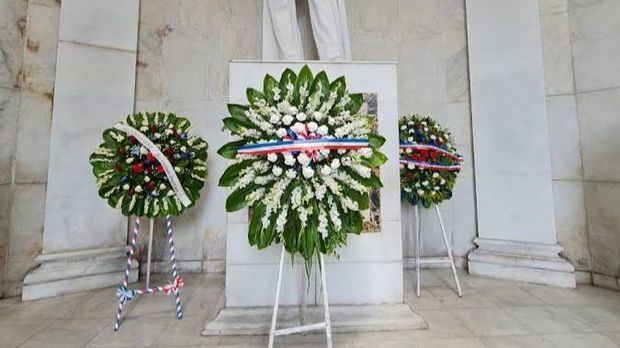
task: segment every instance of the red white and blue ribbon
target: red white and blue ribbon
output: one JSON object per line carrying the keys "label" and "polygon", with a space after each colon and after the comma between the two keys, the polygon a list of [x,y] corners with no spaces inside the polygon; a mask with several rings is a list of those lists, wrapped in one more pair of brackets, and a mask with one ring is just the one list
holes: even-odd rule
{"label": "red white and blue ribbon", "polygon": [[309,152],[327,149],[332,150],[337,150],[344,149],[348,150],[357,149],[368,147],[368,139],[323,139],[309,139],[287,140],[264,143],[247,145],[240,147],[238,151],[239,154],[256,155],[254,156],[264,155],[272,153],[299,152]]}
{"label": "red white and blue ribbon", "polygon": [[448,171],[460,171],[461,167],[460,162],[462,161],[462,157],[449,151],[433,145],[428,144],[408,143],[400,143],[400,149],[411,149],[416,152],[435,152],[457,161],[457,164],[448,165],[432,163],[411,159],[404,158],[401,156],[399,163],[406,165],[413,165],[415,168],[423,170]]}

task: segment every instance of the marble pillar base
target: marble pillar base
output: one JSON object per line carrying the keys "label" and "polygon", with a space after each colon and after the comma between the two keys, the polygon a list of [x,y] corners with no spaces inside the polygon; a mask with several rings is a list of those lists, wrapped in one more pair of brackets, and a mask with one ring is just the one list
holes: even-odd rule
{"label": "marble pillar base", "polygon": [[[426,321],[418,314],[412,311],[408,305],[403,303],[399,304],[348,306],[330,306],[333,333],[334,332],[399,331],[425,329],[429,327]],[[201,335],[205,336],[246,335],[264,335],[269,333],[273,307],[227,307],[222,309],[215,319],[207,323]],[[286,328],[300,325],[300,306],[287,306],[279,308],[278,317],[278,329]],[[323,306],[308,306],[307,311],[307,324],[323,321]]]}
{"label": "marble pillar base", "polygon": [[[22,300],[30,300],[95,289],[116,285],[122,280],[127,258],[127,246],[85,250],[61,253],[40,255],[37,260],[41,265],[29,272],[24,280],[22,295]],[[132,270],[130,274],[130,283],[138,280],[138,262],[132,259]]]}
{"label": "marble pillar base", "polygon": [[613,290],[620,291],[620,278],[596,273],[592,273],[592,283],[593,285]]}
{"label": "marble pillar base", "polygon": [[576,288],[575,272],[574,267],[567,261],[559,256],[564,249],[556,244],[550,244],[528,243],[511,241],[477,238],[473,241],[478,245],[477,249],[471,252],[468,257],[468,267],[469,273],[473,274],[556,286],[572,288]]}

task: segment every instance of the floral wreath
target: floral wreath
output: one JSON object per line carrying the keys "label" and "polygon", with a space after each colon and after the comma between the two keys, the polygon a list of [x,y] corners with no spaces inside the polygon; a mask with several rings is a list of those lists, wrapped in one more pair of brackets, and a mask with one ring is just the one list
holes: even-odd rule
{"label": "floral wreath", "polygon": [[418,115],[399,117],[401,193],[402,199],[414,205],[421,203],[425,208],[429,208],[432,204],[437,204],[452,197],[452,192],[462,159],[457,153],[455,143],[449,131],[441,126],[434,120],[429,117],[425,117]]}
{"label": "floral wreath", "polygon": [[369,190],[383,186],[374,170],[387,161],[387,157],[377,150],[386,140],[372,131],[372,118],[358,113],[363,103],[362,94],[348,94],[344,77],[340,77],[330,83],[324,71],[314,76],[307,65],[297,74],[288,68],[284,71],[279,81],[269,75],[264,76],[263,92],[250,88],[246,89],[249,105],[228,104],[230,116],[224,119],[224,129],[242,139],[225,144],[218,152],[223,157],[234,160],[221,177],[218,185],[232,188],[226,203],[227,212],[232,212],[247,206],[251,207],[248,237],[250,244],[261,249],[280,241],[289,253],[301,253],[307,264],[312,262],[312,256],[316,253],[334,254],[337,247],[346,245],[347,233],[359,234],[364,226],[361,211],[369,208]]}
{"label": "floral wreath", "polygon": [[152,112],[141,112],[127,116],[126,120],[103,132],[103,143],[90,155],[90,160],[96,180],[99,195],[108,201],[108,205],[121,210],[125,216],[133,215],[151,217],[179,215],[194,204],[199,197],[207,172],[206,164],[208,143],[199,137],[187,135],[191,124],[187,119],[170,113]]}

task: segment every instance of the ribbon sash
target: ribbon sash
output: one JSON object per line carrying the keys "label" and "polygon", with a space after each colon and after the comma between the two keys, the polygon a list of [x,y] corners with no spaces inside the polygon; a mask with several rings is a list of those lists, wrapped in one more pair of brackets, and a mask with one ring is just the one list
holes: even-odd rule
{"label": "ribbon sash", "polygon": [[439,147],[428,144],[420,144],[404,143],[400,143],[399,147],[402,149],[405,149],[409,148],[413,150],[429,150],[438,152],[442,154],[447,157],[460,161],[463,159],[459,156],[446,150]]}
{"label": "ribbon sash", "polygon": [[338,150],[342,149],[347,150],[359,149],[368,147],[368,140],[359,138],[351,139],[322,139],[305,139],[287,140],[241,146],[238,150],[239,154],[255,155],[256,156],[274,153],[280,153],[300,151],[310,152],[329,149],[330,150]]}
{"label": "ribbon sash", "polygon": [[399,162],[405,165],[412,164],[421,169],[426,170],[450,171],[458,171],[462,168],[461,167],[460,165],[447,165],[433,164],[429,163],[410,160],[401,159]]}
{"label": "ribbon sash", "polygon": [[148,149],[162,166],[170,184],[177,197],[185,207],[191,205],[191,201],[184,190],[172,165],[164,154],[157,148],[155,144],[142,133],[136,129],[124,123],[117,123],[114,128],[129,135],[133,136],[144,146]]}

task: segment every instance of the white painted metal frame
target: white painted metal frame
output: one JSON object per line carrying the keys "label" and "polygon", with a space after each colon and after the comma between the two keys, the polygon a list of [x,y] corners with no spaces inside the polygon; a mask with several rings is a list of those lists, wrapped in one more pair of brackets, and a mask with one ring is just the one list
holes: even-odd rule
{"label": "white painted metal frame", "polygon": [[148,257],[147,261],[146,278],[145,287],[150,289],[151,262],[152,256],[153,243],[154,223],[155,219],[150,217],[149,222],[149,240],[147,257]]}
{"label": "white painted metal frame", "polygon": [[462,298],[462,291],[455,264],[451,246],[450,245],[446,233],[441,213],[438,205],[434,205],[435,210],[441,229],[448,256],[447,258],[443,257],[435,257],[421,258],[421,240],[420,236],[421,226],[421,221],[419,211],[419,206],[416,204],[414,209],[416,222],[415,225],[415,249],[416,285],[416,294],[419,298],[421,289],[421,278],[420,265],[426,263],[449,263],[451,267],[456,285],[457,295]]}
{"label": "white painted metal frame", "polygon": [[[316,330],[325,329],[327,347],[332,348],[332,344],[331,323],[329,307],[327,285],[325,267],[323,254],[321,253],[319,257],[321,278],[321,285],[323,298],[324,312],[324,321],[312,324],[305,324],[305,315],[306,313],[305,298],[304,294],[301,309],[301,315],[302,325],[300,326],[277,330],[276,328],[282,278],[284,259],[286,252],[284,246],[282,246],[277,279],[276,286],[275,301],[273,309],[272,319],[269,337],[268,348],[272,348],[276,336],[283,336],[298,333],[302,333]],[[302,289],[302,293],[306,293],[306,289]]]}

